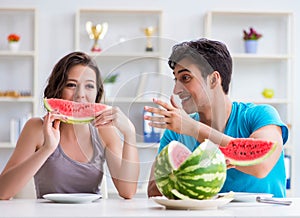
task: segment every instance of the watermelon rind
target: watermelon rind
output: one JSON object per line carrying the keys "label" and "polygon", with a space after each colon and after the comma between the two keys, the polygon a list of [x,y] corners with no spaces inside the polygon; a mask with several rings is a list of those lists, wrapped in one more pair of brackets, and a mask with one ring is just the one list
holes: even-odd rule
{"label": "watermelon rind", "polygon": [[[272,155],[278,145],[278,143],[276,142],[272,142],[272,145],[270,150],[264,155],[258,158],[257,158],[250,160],[239,160],[226,156],[226,154],[225,153],[226,160],[227,158],[230,162],[230,164],[237,166],[250,166],[254,165],[259,164],[265,160]],[[255,141],[256,140],[252,139],[251,140]],[[250,139],[245,139],[245,140],[249,140]],[[271,143],[269,140],[268,143]],[[241,140],[239,139],[238,139],[236,140]]]}
{"label": "watermelon rind", "polygon": [[[94,116],[90,116],[81,118],[71,116],[67,116],[67,120],[61,120],[62,122],[70,124],[85,124],[89,123],[94,120],[95,117]],[[53,111],[52,107],[48,104],[47,98],[44,98],[43,101],[45,107],[49,112]]]}
{"label": "watermelon rind", "polygon": [[187,200],[191,199],[191,198],[185,195],[181,194],[178,190],[174,189],[172,189],[171,192],[173,195],[179,199],[183,200]]}
{"label": "watermelon rind", "polygon": [[221,190],[226,178],[226,167],[225,158],[222,152],[217,148],[219,147],[210,141],[207,139],[197,147],[189,157],[180,165],[178,169],[174,169],[168,154],[168,145],[160,152],[156,158],[154,173],[155,182],[160,192],[169,199],[179,199],[188,197],[189,198],[202,200],[203,199],[209,199],[216,195]]}

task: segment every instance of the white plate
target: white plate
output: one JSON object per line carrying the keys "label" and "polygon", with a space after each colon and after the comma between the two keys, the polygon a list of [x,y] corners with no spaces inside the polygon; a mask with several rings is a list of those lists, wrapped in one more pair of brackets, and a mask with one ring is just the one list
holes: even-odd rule
{"label": "white plate", "polygon": [[[233,192],[233,201],[236,202],[255,202],[257,197],[266,198],[272,198],[273,194],[265,193],[256,193],[240,192]],[[229,193],[219,193],[218,195],[220,196],[228,194]]]}
{"label": "white plate", "polygon": [[184,209],[195,210],[216,209],[227,204],[234,199],[232,198],[222,197],[217,199],[199,200],[193,199],[179,200],[167,199],[166,197],[162,196],[159,196],[155,197],[151,197],[155,202],[166,207],[168,209]]}
{"label": "white plate", "polygon": [[51,194],[47,194],[43,195],[43,198],[59,203],[84,203],[91,202],[98,199],[102,197],[102,196],[98,194],[82,193],[60,193],[53,193]]}

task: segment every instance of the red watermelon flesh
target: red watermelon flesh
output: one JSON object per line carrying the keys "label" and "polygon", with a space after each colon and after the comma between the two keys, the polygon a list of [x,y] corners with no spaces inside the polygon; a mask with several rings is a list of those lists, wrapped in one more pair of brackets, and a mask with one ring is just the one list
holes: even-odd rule
{"label": "red watermelon flesh", "polygon": [[254,165],[260,163],[272,154],[275,150],[277,144],[275,142],[263,140],[262,139],[246,138],[236,138],[229,142],[227,146],[225,147],[219,146],[220,149],[227,159],[229,159],[231,164],[238,166],[247,166]]}
{"label": "red watermelon flesh", "polygon": [[170,161],[173,166],[173,169],[178,169],[179,167],[192,153],[186,146],[181,143],[177,141],[171,141],[169,145],[169,153]]}
{"label": "red watermelon flesh", "polygon": [[85,103],[66,100],[54,98],[44,98],[44,105],[45,107],[48,111],[52,111],[56,110],[68,118],[66,122],[74,124],[79,123],[88,123],[94,119],[96,114],[101,111],[107,108],[109,106],[104,104],[98,103],[91,103],[85,102]]}

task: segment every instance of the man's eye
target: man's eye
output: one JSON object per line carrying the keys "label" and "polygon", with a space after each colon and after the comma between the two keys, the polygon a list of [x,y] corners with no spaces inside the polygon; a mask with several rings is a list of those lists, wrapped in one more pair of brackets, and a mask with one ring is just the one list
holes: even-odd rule
{"label": "man's eye", "polygon": [[186,82],[190,81],[191,77],[192,76],[187,75],[183,75],[180,80],[182,81],[180,82]]}

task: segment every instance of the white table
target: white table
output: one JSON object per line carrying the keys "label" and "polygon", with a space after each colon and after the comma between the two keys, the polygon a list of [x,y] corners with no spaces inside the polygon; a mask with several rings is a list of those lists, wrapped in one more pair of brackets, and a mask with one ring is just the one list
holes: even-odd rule
{"label": "white table", "polygon": [[115,199],[102,199],[95,202],[82,204],[69,204],[53,203],[46,200],[24,199],[17,199],[5,201],[0,201],[0,218],[25,217],[34,217],[38,218],[49,217],[71,217],[75,218],[82,217],[86,218],[93,217],[119,217],[148,217],[168,217],[172,218],[181,217],[187,218],[198,217],[204,218],[217,217],[227,217],[236,218],[240,217],[244,218],[257,217],[278,217],[282,218],[289,217],[300,217],[300,198],[290,198],[293,202],[291,206],[274,205],[254,202],[248,203],[244,202],[240,203],[234,202],[230,203],[223,207],[217,209],[207,210],[166,210],[165,207],[161,206],[150,199],[142,198],[136,198],[131,200]]}

